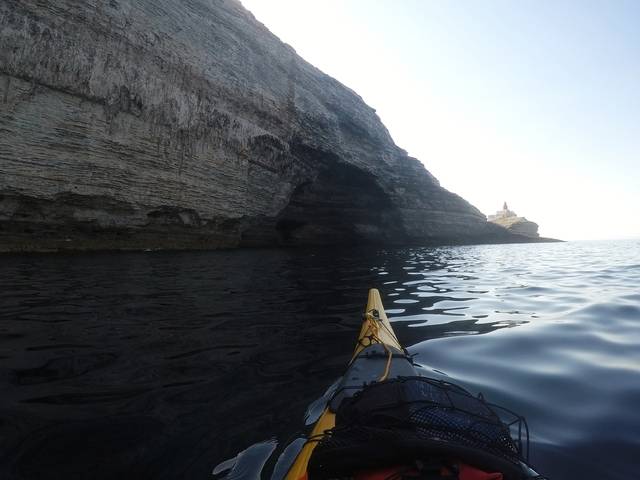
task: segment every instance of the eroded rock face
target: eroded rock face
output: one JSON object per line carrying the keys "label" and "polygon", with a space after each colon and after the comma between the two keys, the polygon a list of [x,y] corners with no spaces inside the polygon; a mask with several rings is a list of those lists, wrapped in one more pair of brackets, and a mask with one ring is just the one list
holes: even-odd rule
{"label": "eroded rock face", "polygon": [[357,94],[302,60],[291,47],[281,42],[235,0],[59,0],[55,2],[4,0],[0,5],[0,249],[85,248],[203,248],[247,245],[320,244],[362,241],[422,244],[518,240],[459,197],[443,189],[419,162],[397,147],[375,113]]}
{"label": "eroded rock face", "polygon": [[510,232],[529,237],[535,238],[539,237],[538,226],[535,222],[530,221],[523,217],[514,216],[514,217],[499,218],[491,220],[491,222],[495,223],[509,230]]}

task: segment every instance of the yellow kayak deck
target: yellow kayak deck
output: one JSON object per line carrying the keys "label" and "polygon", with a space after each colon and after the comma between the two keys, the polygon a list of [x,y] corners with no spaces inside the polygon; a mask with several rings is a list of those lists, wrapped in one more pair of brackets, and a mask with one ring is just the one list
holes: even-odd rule
{"label": "yellow kayak deck", "polygon": [[[358,444],[364,453],[355,456],[348,465],[349,456],[353,454],[354,449],[330,447],[328,457],[326,441],[316,452],[316,457],[312,458],[317,445],[324,440],[330,442],[341,435],[333,430],[336,425],[335,411],[342,411],[341,406],[347,398],[356,399],[355,394],[370,392],[367,402],[380,393],[375,388],[396,388],[398,380],[416,385],[432,393],[413,401],[420,402],[441,396],[446,399],[433,405],[421,406],[421,411],[431,412],[433,408],[451,410],[453,421],[443,427],[431,422],[428,414],[422,419],[410,419],[417,425],[435,429],[436,437],[422,437],[407,430],[409,444],[393,440],[390,448],[379,451],[371,465],[378,461],[380,465],[396,461],[402,454],[403,449],[407,449],[413,460],[415,441],[422,442],[420,455],[442,455],[443,449],[458,463],[466,468],[476,468],[479,473],[502,472],[501,478],[516,480],[541,478],[528,463],[528,453],[523,455],[523,443],[528,446],[529,434],[524,418],[502,407],[486,403],[483,397],[474,395],[449,382],[420,376],[398,340],[385,313],[379,290],[371,289],[358,339],[347,370],[289,470],[285,478],[289,480],[307,480],[310,466],[314,472],[321,471],[333,478],[331,468],[344,468],[346,460],[350,472],[368,462],[369,449],[379,446],[366,440]],[[456,421],[461,425],[455,432],[460,438],[455,441],[441,440],[441,434],[446,436]],[[406,393],[398,393],[398,402],[406,407]],[[461,408],[449,396],[453,393],[464,404]],[[409,418],[398,416],[395,420]],[[375,408],[365,414],[376,412]],[[384,450],[391,455],[385,457]],[[459,421],[461,415],[466,421]],[[394,356],[400,360],[393,361]],[[494,432],[493,436],[486,432]]]}
{"label": "yellow kayak deck", "polygon": [[[373,344],[381,344],[386,347],[392,347],[396,349],[403,349],[400,344],[385,313],[380,294],[377,289],[369,289],[368,300],[361,329],[352,357],[351,363],[363,349]],[[298,480],[306,478],[308,464],[314,449],[325,431],[332,429],[335,425],[335,414],[326,408],[315,425],[305,444],[287,473],[286,480]],[[380,380],[384,380],[388,373],[392,355],[389,349],[389,359],[385,371],[381,372]]]}

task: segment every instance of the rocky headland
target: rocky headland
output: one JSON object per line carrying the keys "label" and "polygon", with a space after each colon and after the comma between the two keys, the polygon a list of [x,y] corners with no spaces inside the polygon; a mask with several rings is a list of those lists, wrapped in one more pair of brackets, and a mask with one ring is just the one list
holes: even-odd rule
{"label": "rocky headland", "polygon": [[352,243],[434,244],[536,241],[534,237],[487,221],[483,214],[459,196],[444,189],[421,163],[396,146],[378,116],[356,93],[307,63],[234,0],[63,0],[51,2],[6,0],[0,4],[0,251],[79,249],[195,248]]}
{"label": "rocky headland", "polygon": [[507,203],[504,201],[503,209],[488,217],[489,221],[505,228],[513,233],[536,239],[548,240],[550,239],[540,238],[538,231],[538,224],[528,220],[524,217],[519,216],[514,212],[509,209]]}

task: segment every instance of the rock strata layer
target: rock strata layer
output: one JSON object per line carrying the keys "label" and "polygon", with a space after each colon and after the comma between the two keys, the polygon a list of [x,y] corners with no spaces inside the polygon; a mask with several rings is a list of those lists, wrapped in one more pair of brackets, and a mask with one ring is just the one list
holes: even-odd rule
{"label": "rock strata layer", "polygon": [[504,227],[511,232],[529,237],[535,238],[539,238],[538,228],[538,224],[528,220],[524,217],[517,217],[502,218],[491,220],[492,222]]}
{"label": "rock strata layer", "polygon": [[527,240],[487,221],[477,209],[458,196],[445,190],[421,164],[395,145],[376,113],[355,93],[300,58],[291,47],[281,42],[235,0],[60,0],[55,2],[6,0],[0,3],[0,250],[123,248],[204,248],[255,245],[333,244],[359,242],[437,244]]}

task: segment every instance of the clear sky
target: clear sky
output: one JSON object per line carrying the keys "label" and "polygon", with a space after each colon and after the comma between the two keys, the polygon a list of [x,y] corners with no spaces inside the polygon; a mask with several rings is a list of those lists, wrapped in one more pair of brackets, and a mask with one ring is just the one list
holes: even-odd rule
{"label": "clear sky", "polygon": [[486,214],[495,213],[506,199],[513,211],[539,224],[541,235],[567,239],[588,239],[640,237],[640,0],[241,0],[244,5],[275,34],[295,48],[303,58],[359,93],[377,112],[398,145],[423,162],[445,188],[460,194]]}

